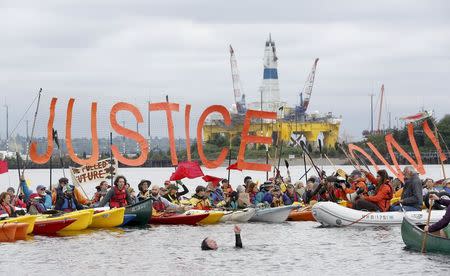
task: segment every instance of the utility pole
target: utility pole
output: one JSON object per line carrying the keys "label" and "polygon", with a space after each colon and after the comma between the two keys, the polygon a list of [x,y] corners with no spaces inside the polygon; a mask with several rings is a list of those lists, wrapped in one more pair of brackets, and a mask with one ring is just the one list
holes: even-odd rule
{"label": "utility pole", "polygon": [[6,150],[8,153],[9,149],[9,111],[8,106],[6,103],[4,106],[6,110]]}
{"label": "utility pole", "polygon": [[374,93],[370,94],[370,117],[371,125],[371,129],[370,133],[372,134],[374,130],[373,129],[373,98],[374,94],[372,94]]}

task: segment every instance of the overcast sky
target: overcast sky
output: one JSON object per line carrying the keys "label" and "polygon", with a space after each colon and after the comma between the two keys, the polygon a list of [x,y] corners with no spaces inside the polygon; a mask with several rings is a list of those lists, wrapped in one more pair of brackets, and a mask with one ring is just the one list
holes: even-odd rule
{"label": "overcast sky", "polygon": [[[315,57],[320,58],[309,111],[332,112],[343,117],[341,132],[359,138],[363,130],[369,128],[369,93],[378,95],[381,84],[385,83],[387,106],[395,125],[395,118],[417,112],[422,107],[435,110],[438,118],[448,112],[450,72],[450,1],[369,1],[324,1],[158,1],[0,1],[0,88],[2,105],[6,102],[10,108],[10,132],[16,124],[40,87],[45,88],[36,133],[44,135],[50,98],[54,96],[59,97],[56,125],[61,128],[68,98],[76,98],[74,135],[89,136],[87,121],[90,101],[99,101],[99,129],[109,129],[107,113],[114,101],[126,101],[139,105],[145,121],[147,117],[145,103],[149,98],[153,101],[163,101],[167,93],[172,101],[182,104],[182,115],[186,103],[192,104],[193,126],[204,107],[213,104],[222,104],[228,107],[233,103],[228,47],[231,43],[235,49],[243,87],[249,102],[258,100],[258,89],[262,80],[262,61],[265,42],[270,32],[277,45],[281,99],[295,105]],[[152,135],[167,136],[163,116],[152,114]],[[183,117],[176,115],[176,136],[184,134]],[[1,107],[0,136],[5,137],[5,108]],[[25,118],[32,120],[33,108]],[[24,133],[24,124],[17,131]]]}

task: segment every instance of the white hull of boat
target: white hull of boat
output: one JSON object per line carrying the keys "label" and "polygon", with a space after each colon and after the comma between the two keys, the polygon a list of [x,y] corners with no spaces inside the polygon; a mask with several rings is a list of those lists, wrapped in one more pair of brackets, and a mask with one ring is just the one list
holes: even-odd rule
{"label": "white hull of boat", "polygon": [[222,217],[220,221],[223,222],[233,221],[234,222],[246,222],[250,220],[255,214],[256,213],[256,209],[254,208],[248,208],[246,209],[234,211],[227,213]]}
{"label": "white hull of boat", "polygon": [[[378,226],[401,225],[405,212],[373,212],[361,211],[348,208],[332,202],[318,202],[312,208],[312,213],[316,220],[324,226],[338,227],[347,226],[363,227]],[[417,224],[425,224],[428,216],[427,210],[418,211],[406,212],[407,217]],[[442,218],[445,213],[445,210],[432,210],[430,219],[430,223],[436,222]]]}
{"label": "white hull of boat", "polygon": [[286,206],[270,208],[265,208],[257,209],[255,215],[249,220],[252,221],[265,222],[276,223],[280,223],[285,222],[288,217],[290,213],[290,212],[293,208],[297,208],[297,206],[295,206],[289,205],[291,206]]}

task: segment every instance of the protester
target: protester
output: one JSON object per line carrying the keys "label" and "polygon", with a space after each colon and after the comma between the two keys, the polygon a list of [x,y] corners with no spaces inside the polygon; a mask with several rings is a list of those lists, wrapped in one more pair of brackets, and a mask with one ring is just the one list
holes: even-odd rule
{"label": "protester", "polygon": [[281,193],[281,189],[277,186],[274,187],[274,188],[264,195],[263,202],[267,203],[268,204],[272,207],[277,207],[285,205],[289,205],[292,204],[291,199],[290,201],[289,197],[284,194]]}
{"label": "protester", "polygon": [[203,186],[200,185],[196,187],[196,192],[191,198],[189,201],[192,206],[196,209],[207,210],[211,209],[211,205],[209,200],[207,196],[206,195],[206,188]]}
{"label": "protester", "polygon": [[127,184],[126,182],[126,189],[129,195],[130,195],[131,201],[130,203],[129,201],[129,205],[130,205],[134,204],[138,202],[138,199],[135,191],[128,182]]}
{"label": "protester", "polygon": [[428,193],[433,192],[437,192],[437,189],[435,188],[435,184],[433,180],[434,179],[428,178],[424,180],[422,185],[423,187],[422,192],[422,196],[424,196],[425,197]]}
{"label": "protester", "polygon": [[0,214],[6,214],[10,217],[15,217],[17,216],[15,208],[10,202],[11,198],[10,194],[7,192],[2,192],[0,195]]}
{"label": "protester", "polygon": [[[217,250],[218,248],[216,241],[208,237],[204,239],[201,244],[201,249],[204,250]],[[237,225],[234,226],[235,240],[235,248],[241,248],[243,247],[241,238],[240,234],[241,232],[241,228]]]}
{"label": "protester", "polygon": [[25,200],[27,203],[27,211],[31,214],[43,213],[52,208],[52,199],[51,192],[46,190],[46,187],[42,185],[38,185],[36,188],[36,192],[33,194],[26,183],[25,179],[22,175],[20,178],[20,186],[25,196]]}
{"label": "protester", "polygon": [[421,211],[423,202],[422,189],[422,184],[420,179],[418,175],[412,166],[406,166],[403,172],[405,179],[405,183],[403,189],[402,196],[401,194],[401,199],[393,204],[390,209],[392,211],[402,211],[400,210],[409,211]]}
{"label": "protester", "polygon": [[295,186],[291,184],[287,184],[286,188],[286,192],[284,193],[289,199],[291,203],[297,202],[297,203],[301,201],[301,197],[300,196],[296,191],[294,187]]}
{"label": "protester", "polygon": [[[390,184],[390,180],[386,171],[387,170],[378,170],[376,179],[370,172],[364,172],[369,181],[373,184],[376,185],[375,194],[371,196],[361,196],[361,198],[356,201],[353,207],[354,209],[359,210],[376,211],[385,212],[389,210],[390,206],[390,202],[393,197],[393,190]],[[357,189],[362,193],[362,189],[361,187]]]}
{"label": "protester", "polygon": [[224,194],[220,186],[214,187],[212,183],[210,182],[207,186],[207,192],[209,191],[208,199],[209,197],[211,204],[211,205],[217,207],[221,207],[225,205],[225,203],[224,198],[225,200]]}
{"label": "protester", "polygon": [[249,194],[249,200],[251,204],[255,204],[255,198],[257,194],[259,191],[257,184],[253,182],[252,182],[250,183],[249,183],[245,191],[245,192]]}
{"label": "protester", "polygon": [[[181,196],[185,195],[190,192],[189,191],[187,187],[181,181],[177,181],[175,182],[179,185],[172,184],[168,186],[168,191],[164,197],[172,203],[178,205],[180,204]],[[180,184],[183,189],[183,191],[179,192],[178,193],[179,187]]]}
{"label": "protester", "polygon": [[21,196],[16,196],[15,191],[16,190],[12,187],[10,187],[7,189],[7,193],[10,195],[11,199],[11,205],[13,205],[15,207],[26,208],[27,206],[25,202],[24,203],[20,197]]}
{"label": "protester", "polygon": [[96,187],[96,192],[93,197],[91,201],[94,207],[98,207],[99,202],[100,202],[107,193],[110,187],[108,183],[108,181],[103,181],[97,186]]}
{"label": "protester", "polygon": [[[74,196],[79,204],[86,205],[90,205],[91,203],[87,198],[78,188],[73,185],[71,185]],[[59,187],[61,190],[64,186],[69,185],[69,180],[65,177],[63,177],[58,180],[58,186],[52,190],[51,196],[52,198],[52,204],[56,204],[57,195],[57,191],[56,191]]]}
{"label": "protester", "polygon": [[138,188],[139,192],[137,196],[137,200],[139,201],[143,201],[149,198],[150,196],[150,192],[149,188],[151,185],[151,181],[149,180],[140,180],[142,181],[138,184]]}
{"label": "protester", "polygon": [[74,195],[74,186],[68,184],[62,187],[60,185],[56,190],[56,197],[55,210],[57,210],[65,212],[70,212],[84,209],[84,208],[76,199]]}
{"label": "protester", "polygon": [[110,209],[111,208],[117,208],[124,207],[133,203],[132,199],[129,193],[126,188],[127,179],[123,176],[117,176],[115,180],[114,181],[114,186],[111,188],[100,202],[98,207],[103,207],[109,202]]}
{"label": "protester", "polygon": [[177,210],[181,208],[179,206],[172,203],[165,198],[160,195],[160,188],[158,185],[154,184],[151,187],[151,191],[150,198],[152,199],[153,203],[153,208],[156,212],[161,213],[170,210],[176,211]]}
{"label": "protester", "polygon": [[429,200],[434,200],[439,204],[447,206],[447,208],[446,212],[442,218],[437,222],[428,227],[429,226],[425,226],[424,231],[429,232],[436,232],[441,230],[448,226],[450,222],[450,200],[448,199],[440,198],[435,194],[430,194],[429,198],[431,199]]}

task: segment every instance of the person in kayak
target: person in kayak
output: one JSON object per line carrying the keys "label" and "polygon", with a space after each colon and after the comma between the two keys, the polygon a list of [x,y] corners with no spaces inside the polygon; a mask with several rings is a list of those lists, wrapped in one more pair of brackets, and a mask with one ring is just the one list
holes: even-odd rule
{"label": "person in kayak", "polygon": [[7,190],[7,193],[10,195],[11,199],[11,205],[15,206],[13,207],[26,208],[26,203],[22,201],[22,199],[18,196],[15,195],[15,189],[13,187],[9,187]]}
{"label": "person in kayak", "polygon": [[[211,250],[217,250],[218,248],[217,242],[211,238],[209,237],[207,237],[202,241],[201,246],[201,250],[206,250],[204,251]],[[241,228],[237,225],[234,226],[235,240],[235,248],[239,248],[237,249],[243,248],[242,242],[240,234],[241,232]]]}
{"label": "person in kayak", "polygon": [[57,197],[58,193],[58,188],[60,193],[65,186],[69,185],[72,187],[72,191],[74,196],[79,204],[86,205],[90,205],[91,203],[83,194],[78,188],[73,185],[69,184],[69,180],[65,177],[63,177],[58,180],[58,186],[52,190],[51,196],[52,198],[52,204],[56,204]]}
{"label": "person in kayak", "polygon": [[292,203],[288,196],[284,195],[286,194],[281,193],[281,189],[277,186],[273,186],[275,187],[267,193],[266,194],[263,199],[263,202],[269,204],[271,208],[272,207],[277,207],[285,205],[291,205]]}
{"label": "person in kayak", "polygon": [[10,204],[11,197],[9,193],[7,192],[2,192],[0,195],[0,214],[6,214],[10,217],[15,217],[17,216],[15,208],[12,204]]}
{"label": "person in kayak", "polygon": [[[180,202],[181,196],[185,195],[190,192],[189,191],[185,184],[184,184],[179,180],[176,181],[177,185],[173,184],[169,185],[168,187],[168,191],[166,195],[163,197],[165,198],[172,203],[178,205],[180,205]],[[183,191],[179,192],[178,193],[179,187],[180,184],[183,189]]]}
{"label": "person in kayak", "polygon": [[211,205],[209,200],[207,196],[206,195],[206,188],[203,186],[200,185],[196,187],[196,192],[191,198],[189,201],[192,206],[196,209],[207,210],[211,209]]}
{"label": "person in kayak", "polygon": [[107,193],[110,187],[108,183],[108,181],[102,181],[97,187],[96,185],[96,190],[97,190],[92,199],[92,201],[91,201],[94,207],[98,207],[99,202],[100,202]]}
{"label": "person in kayak", "polygon": [[[393,197],[393,190],[390,184],[390,179],[388,175],[386,170],[378,170],[376,179],[371,173],[364,171],[367,178],[372,184],[376,185],[375,194],[371,196],[365,196],[361,195],[360,198],[355,201],[353,208],[357,210],[365,210],[375,212],[384,212],[389,211],[390,206],[390,202]],[[358,188],[358,192],[362,195],[363,189],[362,188]]]}
{"label": "person in kayak", "polygon": [[422,207],[423,202],[422,189],[422,183],[415,169],[411,166],[405,166],[403,173],[405,177],[405,181],[402,194],[401,199],[393,204],[390,209],[392,211],[420,211]]}
{"label": "person in kayak", "polygon": [[51,192],[46,190],[46,187],[42,185],[38,185],[36,189],[36,193],[32,193],[27,184],[23,175],[20,178],[20,186],[25,196],[25,201],[27,204],[27,209],[30,214],[44,213],[45,212],[52,207],[52,199]]}
{"label": "person in kayak", "polygon": [[130,205],[137,203],[138,201],[135,191],[131,186],[130,183],[126,183],[126,185],[125,186],[127,191],[130,196],[131,200],[131,202],[129,202],[129,206]]}
{"label": "person in kayak", "polygon": [[255,196],[255,198],[253,204],[256,205],[263,204],[265,195],[273,188],[273,183],[269,181],[266,181],[260,186],[259,191]]}
{"label": "person in kayak", "polygon": [[293,184],[287,184],[286,188],[286,192],[284,193],[290,200],[292,205],[295,202],[300,202],[301,200],[301,198],[299,194],[298,195],[295,189]]}
{"label": "person in kayak", "polygon": [[74,195],[74,186],[68,184],[62,188],[59,187],[56,189],[57,193],[56,201],[55,206],[55,210],[57,210],[65,212],[70,212],[84,209],[84,208],[77,200]]}
{"label": "person in kayak", "polygon": [[175,211],[180,209],[180,207],[179,206],[172,203],[168,200],[160,195],[160,187],[156,184],[152,184],[151,189],[150,197],[152,200],[153,208],[156,212],[160,213],[164,212],[168,210],[172,210]]}
{"label": "person in kayak", "polygon": [[149,180],[141,180],[139,184],[138,183],[138,188],[139,192],[137,196],[137,199],[139,202],[148,199],[150,196],[150,192],[149,188],[151,185],[151,181]]}
{"label": "person in kayak", "polygon": [[127,182],[125,177],[123,176],[117,176],[114,182],[114,186],[111,188],[100,202],[98,207],[103,207],[109,202],[110,209],[111,208],[118,208],[126,206],[130,204],[131,204],[132,200],[126,188],[126,184]]}
{"label": "person in kayak", "polygon": [[250,194],[249,195],[249,199],[251,204],[255,204],[255,200],[256,196],[257,195],[259,191],[258,186],[256,183],[252,182],[250,183],[249,183],[246,189],[246,193]]}
{"label": "person in kayak", "polygon": [[229,179],[222,179],[222,182],[221,180],[222,187],[221,187],[225,197],[229,197],[233,191],[233,189],[230,184],[228,180]]}
{"label": "person in kayak", "polygon": [[433,233],[441,230],[448,226],[450,222],[450,200],[448,199],[440,198],[435,194],[430,194],[429,197],[430,200],[434,200],[439,204],[447,206],[446,212],[442,218],[437,222],[429,226],[425,226],[424,231],[427,232]]}

